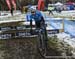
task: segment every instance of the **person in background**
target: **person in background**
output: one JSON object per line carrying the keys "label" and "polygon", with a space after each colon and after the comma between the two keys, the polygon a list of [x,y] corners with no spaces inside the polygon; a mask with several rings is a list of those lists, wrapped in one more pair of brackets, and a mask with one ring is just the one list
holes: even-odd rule
{"label": "person in background", "polygon": [[13,14],[14,8],[12,7],[10,11],[11,15],[13,16]]}
{"label": "person in background", "polygon": [[50,14],[53,15],[53,12],[52,12],[54,9],[54,7],[50,5],[48,6],[49,16]]}

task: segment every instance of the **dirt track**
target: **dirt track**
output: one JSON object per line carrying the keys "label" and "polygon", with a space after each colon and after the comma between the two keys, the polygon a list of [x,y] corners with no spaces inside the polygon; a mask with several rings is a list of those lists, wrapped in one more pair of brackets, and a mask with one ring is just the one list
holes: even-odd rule
{"label": "dirt track", "polygon": [[35,59],[36,58],[38,59],[39,57],[37,58],[37,55],[38,57],[36,46],[37,48],[37,43],[36,45],[37,41],[36,43],[37,37],[31,37],[33,38],[29,37],[31,38],[26,37],[28,38],[23,39],[25,38],[19,39],[14,39],[4,40],[0,40],[0,59]]}

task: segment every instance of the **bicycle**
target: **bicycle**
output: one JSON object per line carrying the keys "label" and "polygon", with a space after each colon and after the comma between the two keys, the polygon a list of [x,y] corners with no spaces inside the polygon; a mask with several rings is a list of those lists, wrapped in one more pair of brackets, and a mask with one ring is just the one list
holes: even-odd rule
{"label": "bicycle", "polygon": [[36,29],[36,30],[38,37],[38,41],[37,39],[38,45],[37,46],[38,52],[39,52],[41,56],[45,58],[44,56],[46,55],[47,47],[47,39],[48,41],[46,29],[46,25],[42,22],[41,24],[41,28]]}
{"label": "bicycle", "polygon": [[47,49],[47,42],[48,38],[47,38],[46,25],[43,19],[43,17],[41,22],[40,20],[40,25],[39,29],[36,25],[36,28],[33,32],[32,27],[32,20],[30,20],[30,26],[31,24],[30,28],[31,27],[30,31],[31,35],[37,35],[38,36],[37,45],[37,49],[41,56],[45,58]]}

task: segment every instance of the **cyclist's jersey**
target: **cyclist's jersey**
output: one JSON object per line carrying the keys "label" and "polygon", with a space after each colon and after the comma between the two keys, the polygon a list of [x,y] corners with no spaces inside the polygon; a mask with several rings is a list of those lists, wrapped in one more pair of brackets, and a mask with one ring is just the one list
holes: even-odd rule
{"label": "cyclist's jersey", "polygon": [[40,11],[36,10],[36,12],[33,16],[31,13],[30,20],[34,19],[34,21],[40,21],[42,16],[42,15]]}

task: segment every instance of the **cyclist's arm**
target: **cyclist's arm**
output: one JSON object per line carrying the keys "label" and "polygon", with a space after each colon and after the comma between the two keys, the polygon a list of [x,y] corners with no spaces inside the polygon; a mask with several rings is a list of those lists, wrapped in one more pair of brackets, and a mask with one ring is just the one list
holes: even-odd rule
{"label": "cyclist's arm", "polygon": [[39,19],[43,21],[43,23],[44,21],[45,23],[44,18],[41,12],[39,11],[38,10]]}

